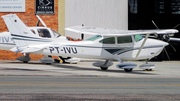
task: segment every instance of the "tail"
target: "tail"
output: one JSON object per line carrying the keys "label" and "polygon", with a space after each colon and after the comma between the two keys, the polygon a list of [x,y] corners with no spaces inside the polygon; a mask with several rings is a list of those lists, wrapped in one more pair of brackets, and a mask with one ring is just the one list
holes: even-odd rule
{"label": "tail", "polygon": [[32,37],[38,37],[32,33],[29,29],[19,18],[16,14],[8,14],[10,15],[5,15],[1,17],[4,19],[4,20],[7,27],[8,28],[13,40],[14,40],[15,43],[17,47],[27,46],[27,44],[25,40],[25,38]]}

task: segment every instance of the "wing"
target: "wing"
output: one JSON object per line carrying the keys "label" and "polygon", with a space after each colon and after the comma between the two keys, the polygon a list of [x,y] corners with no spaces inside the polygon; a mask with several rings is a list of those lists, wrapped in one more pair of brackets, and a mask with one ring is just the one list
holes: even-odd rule
{"label": "wing", "polygon": [[77,33],[95,35],[111,36],[127,36],[131,35],[144,34],[157,34],[170,33],[168,34],[176,33],[179,31],[174,29],[158,30],[120,30],[112,29],[104,28],[94,27],[84,26],[86,27],[82,26],[74,26],[72,27],[65,28],[65,30]]}
{"label": "wing", "polygon": [[133,30],[131,31],[142,32],[156,32],[156,34],[172,34],[180,32],[179,31],[175,29],[157,29],[153,30]]}

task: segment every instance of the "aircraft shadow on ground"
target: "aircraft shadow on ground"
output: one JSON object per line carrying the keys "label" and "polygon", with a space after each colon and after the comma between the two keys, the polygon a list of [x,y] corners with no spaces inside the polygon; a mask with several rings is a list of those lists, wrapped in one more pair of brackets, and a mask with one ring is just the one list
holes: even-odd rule
{"label": "aircraft shadow on ground", "polygon": [[20,61],[10,61],[12,62],[8,62],[6,63],[17,64],[32,64],[39,65],[43,65],[43,63],[39,62],[32,62],[24,63]]}
{"label": "aircraft shadow on ground", "polygon": [[[150,75],[158,75],[154,73],[148,73],[150,72],[146,73],[148,72],[143,72],[143,70],[134,70],[131,72],[126,72],[122,69],[117,70],[113,70],[109,69],[111,68],[110,66],[108,70],[101,70],[101,69],[97,67],[98,68],[91,68],[80,66],[82,67],[78,66],[74,66],[70,64],[66,63],[68,64],[60,64],[56,63],[54,64],[48,65],[51,66],[58,68],[70,69],[75,70],[80,70],[84,71],[82,70],[87,71],[97,71],[107,73],[118,73],[131,74],[135,74]],[[12,61],[14,62],[8,62],[6,63],[19,64],[24,64],[31,65],[29,64],[42,65],[47,65],[40,62],[31,62],[25,63],[17,61]]]}
{"label": "aircraft shadow on ground", "polygon": [[143,73],[143,70],[134,70],[131,72],[126,72],[122,69],[118,70],[113,70],[109,69],[111,68],[110,66],[108,70],[101,70],[101,69],[97,67],[98,68],[92,68],[82,67],[69,65],[63,64],[59,64],[61,65],[51,65],[54,67],[68,69],[78,70],[91,71],[96,71],[108,73],[118,73],[131,74],[135,74],[150,75],[156,75],[158,74],[151,73],[147,72],[149,73]]}

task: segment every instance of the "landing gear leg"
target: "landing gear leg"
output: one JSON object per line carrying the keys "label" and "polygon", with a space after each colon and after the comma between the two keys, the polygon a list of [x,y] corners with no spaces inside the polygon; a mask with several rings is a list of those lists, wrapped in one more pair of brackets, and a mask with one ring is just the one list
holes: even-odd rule
{"label": "landing gear leg", "polygon": [[[31,55],[27,53],[25,56],[26,58],[30,58],[29,55]],[[22,62],[24,63],[28,63],[29,60],[25,61]]]}
{"label": "landing gear leg", "polygon": [[71,57],[64,58],[61,56],[58,57],[64,62],[62,63],[69,63],[64,60],[66,59],[70,59]]}
{"label": "landing gear leg", "polygon": [[108,69],[107,64],[109,61],[110,60],[106,60],[104,64],[100,67],[102,71],[103,70],[107,70]]}
{"label": "landing gear leg", "polygon": [[32,59],[28,56],[31,54],[26,53],[28,54],[23,54],[25,55],[17,58],[16,57],[17,60],[22,61],[24,62],[22,63],[29,63],[27,62],[31,60]]}
{"label": "landing gear leg", "polygon": [[146,60],[146,63],[142,65],[139,66],[139,68],[143,69],[145,71],[154,71],[151,69],[155,68],[156,65],[155,64],[151,64],[147,62],[150,60]]}

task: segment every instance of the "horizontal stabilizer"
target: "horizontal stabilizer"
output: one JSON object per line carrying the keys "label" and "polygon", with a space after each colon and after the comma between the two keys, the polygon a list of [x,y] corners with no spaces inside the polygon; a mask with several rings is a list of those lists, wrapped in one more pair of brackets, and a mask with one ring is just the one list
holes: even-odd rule
{"label": "horizontal stabilizer", "polygon": [[20,52],[23,53],[31,53],[40,51],[44,49],[45,48],[32,47],[28,47],[30,48],[27,48]]}
{"label": "horizontal stabilizer", "polygon": [[20,51],[16,48],[18,47],[12,47],[14,48],[10,49],[12,51],[18,53]]}

